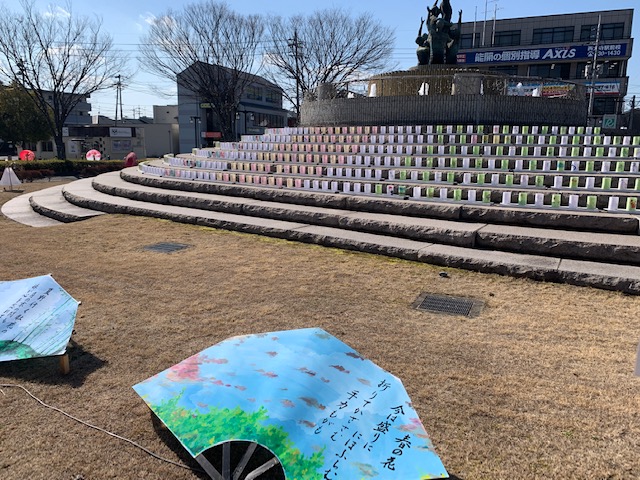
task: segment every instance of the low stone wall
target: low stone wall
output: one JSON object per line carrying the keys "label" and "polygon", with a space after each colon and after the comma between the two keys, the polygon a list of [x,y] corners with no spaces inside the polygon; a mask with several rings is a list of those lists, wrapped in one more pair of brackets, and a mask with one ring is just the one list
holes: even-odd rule
{"label": "low stone wall", "polygon": [[426,95],[424,96],[402,96],[339,98],[325,100],[305,101],[301,106],[301,126],[361,125],[485,124],[538,125],[586,125],[587,111],[586,101],[561,98],[552,98],[521,96],[477,95]]}

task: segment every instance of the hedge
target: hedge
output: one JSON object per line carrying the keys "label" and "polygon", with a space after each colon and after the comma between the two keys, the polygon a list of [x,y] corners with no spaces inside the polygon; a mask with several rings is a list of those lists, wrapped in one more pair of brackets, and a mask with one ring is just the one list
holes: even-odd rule
{"label": "hedge", "polygon": [[17,176],[22,180],[30,181],[35,179],[44,178],[49,178],[53,176],[65,176],[88,177],[94,176],[111,171],[121,170],[124,166],[124,160],[118,160],[93,161],[85,160],[67,160],[50,159],[46,160],[22,161],[0,162],[0,176],[6,166],[13,166]]}

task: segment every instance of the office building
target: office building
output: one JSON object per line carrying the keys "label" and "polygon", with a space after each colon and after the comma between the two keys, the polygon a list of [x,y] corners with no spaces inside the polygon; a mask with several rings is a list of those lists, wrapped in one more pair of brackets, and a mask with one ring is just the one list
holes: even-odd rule
{"label": "office building", "polygon": [[[628,87],[627,67],[632,53],[632,40],[631,35],[633,15],[633,9],[592,12],[470,22],[462,23],[458,64],[523,77],[541,77],[547,79],[560,79],[585,85],[588,97],[593,85],[593,97],[590,108],[592,120],[601,125],[603,118],[619,115],[623,112],[624,100]],[[593,66],[597,44],[595,70]]]}
{"label": "office building", "polygon": [[[178,109],[178,117],[180,137],[179,144],[180,152],[187,152],[196,147],[211,147],[223,137],[221,122],[211,104],[203,101],[197,92],[200,87],[199,82],[222,82],[232,86],[233,81],[227,80],[227,76],[232,77],[240,76],[241,80],[236,84],[243,86],[236,111],[233,129],[237,138],[245,134],[262,134],[266,128],[285,127],[287,123],[288,112],[283,107],[282,88],[259,76],[237,71],[216,65],[205,64],[198,62],[177,75]],[[197,70],[198,74],[192,73]],[[219,90],[224,92],[225,88]]]}

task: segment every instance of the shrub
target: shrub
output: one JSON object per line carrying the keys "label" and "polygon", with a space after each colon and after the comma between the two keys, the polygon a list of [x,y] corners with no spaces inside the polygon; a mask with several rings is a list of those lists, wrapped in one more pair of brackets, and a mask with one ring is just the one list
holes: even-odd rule
{"label": "shrub", "polygon": [[53,176],[94,176],[106,172],[119,170],[124,168],[124,160],[118,160],[93,161],[85,160],[68,160],[49,159],[45,160],[2,162],[6,165],[0,165],[0,176],[5,166],[12,166],[17,175],[21,180],[32,181],[39,178],[49,178]]}

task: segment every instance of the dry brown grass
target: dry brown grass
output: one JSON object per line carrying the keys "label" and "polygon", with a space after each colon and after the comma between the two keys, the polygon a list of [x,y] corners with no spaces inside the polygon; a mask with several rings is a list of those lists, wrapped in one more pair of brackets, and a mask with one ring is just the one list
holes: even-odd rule
{"label": "dry brown grass", "polygon": [[[36,230],[0,217],[0,279],[8,280],[50,273],[81,303],[71,350],[71,375],[60,377],[55,359],[0,363],[0,383],[22,384],[45,401],[90,422],[138,442],[165,457],[195,466],[169,433],[154,425],[149,410],[130,386],[231,335],[315,326],[324,328],[402,379],[449,473],[463,479],[640,479],[640,379],[632,375],[640,332],[640,298],[599,290],[451,270],[447,279],[439,276],[440,267],[144,218],[110,215],[74,224]],[[54,411],[43,408],[19,390],[4,388],[0,396],[0,479],[187,479],[204,477],[160,461],[127,444],[79,424]],[[422,291],[477,297],[487,303],[480,317],[470,318],[424,313],[410,307]],[[151,253],[141,247],[161,241],[183,242],[193,247],[174,254]],[[16,195],[0,192],[0,203]],[[49,184],[32,184],[23,188],[36,189]]]}

